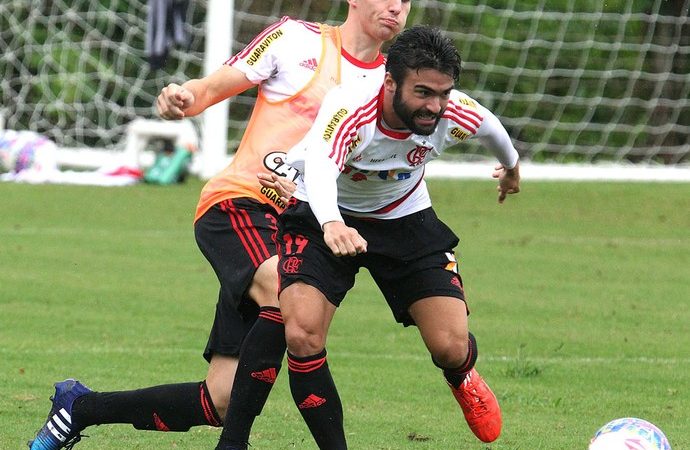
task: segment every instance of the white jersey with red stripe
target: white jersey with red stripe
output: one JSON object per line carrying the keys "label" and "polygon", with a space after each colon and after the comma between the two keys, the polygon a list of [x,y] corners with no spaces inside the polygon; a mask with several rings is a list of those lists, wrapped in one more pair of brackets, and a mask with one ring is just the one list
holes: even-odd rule
{"label": "white jersey with red stripe", "polygon": [[[298,20],[285,16],[279,21],[268,27],[253,39],[251,43],[225,63],[243,72],[250,81],[261,86],[263,93],[269,101],[279,101],[295,95],[309,83],[318,67],[322,52],[321,32],[318,23]],[[376,85],[382,81],[385,70],[383,53],[379,55],[374,61],[368,62],[359,61],[341,48],[342,54],[340,65],[340,80],[347,82],[358,80]]]}
{"label": "white jersey with red stripe", "polygon": [[518,156],[505,129],[494,115],[469,96],[457,90],[451,91],[449,102],[434,133],[428,136],[414,134],[408,131],[391,130],[381,121],[383,89],[374,90],[366,86],[341,85],[330,91],[326,97],[312,129],[288,154],[288,162],[302,172],[294,197],[308,202],[320,223],[342,219],[340,212],[344,214],[385,219],[402,217],[432,206],[423,176],[425,164],[439,157],[445,149],[470,138],[478,137],[485,148],[489,149],[504,167],[512,168],[517,164]]}

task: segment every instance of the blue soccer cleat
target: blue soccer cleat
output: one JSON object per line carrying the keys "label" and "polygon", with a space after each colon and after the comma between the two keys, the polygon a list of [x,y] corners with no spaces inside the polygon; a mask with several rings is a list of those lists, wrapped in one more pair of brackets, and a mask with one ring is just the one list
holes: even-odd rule
{"label": "blue soccer cleat", "polygon": [[93,391],[72,378],[66,380],[55,384],[55,395],[51,397],[52,403],[52,407],[49,413],[47,420],[34,439],[28,442],[28,445],[31,450],[46,450],[71,449],[80,441],[82,436],[80,432],[83,428],[72,422],[72,407],[75,399]]}

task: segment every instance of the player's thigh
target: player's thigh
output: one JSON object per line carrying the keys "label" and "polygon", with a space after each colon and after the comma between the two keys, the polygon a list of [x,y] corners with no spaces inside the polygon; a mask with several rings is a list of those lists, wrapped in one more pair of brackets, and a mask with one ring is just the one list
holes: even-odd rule
{"label": "player's thigh", "polygon": [[264,261],[259,267],[255,273],[248,291],[248,296],[260,306],[271,306],[278,307],[278,290],[279,280],[277,267],[278,259],[277,255]]}
{"label": "player's thigh", "polygon": [[285,323],[288,349],[297,356],[307,356],[323,349],[330,322],[338,306],[347,292],[353,285],[358,266],[354,258],[336,257],[324,242],[323,233],[308,204],[295,200],[281,215],[279,221],[278,245],[279,249],[278,271],[280,283],[279,303]]}
{"label": "player's thigh", "polygon": [[452,250],[436,252],[409,260],[379,255],[372,255],[366,256],[366,266],[383,294],[396,320],[406,326],[411,325],[418,325],[410,313],[410,307],[415,303],[423,299],[438,297],[447,297],[454,298],[458,308],[465,308],[462,280],[457,272],[457,267]]}
{"label": "player's thigh", "polygon": [[276,260],[270,261],[278,253],[275,242],[276,222],[276,213],[269,207],[250,199],[228,199],[215,205],[195,223],[195,234],[198,246],[211,265],[219,280],[223,294],[239,304],[251,288],[256,297],[255,301],[259,304],[276,304],[277,286],[277,276],[274,271]]}
{"label": "player's thigh", "polygon": [[468,324],[467,311],[464,302],[456,297],[434,296],[421,299],[411,304],[409,308],[409,313],[415,323],[426,346],[437,360],[464,360],[467,351],[468,333]]}

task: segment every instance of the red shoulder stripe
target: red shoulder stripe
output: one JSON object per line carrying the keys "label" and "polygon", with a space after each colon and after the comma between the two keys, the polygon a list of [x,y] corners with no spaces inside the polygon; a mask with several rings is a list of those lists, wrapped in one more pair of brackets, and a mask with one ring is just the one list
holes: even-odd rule
{"label": "red shoulder stripe", "polygon": [[361,127],[364,123],[368,123],[376,117],[377,105],[378,97],[375,97],[366,104],[358,109],[349,117],[343,122],[334,139],[331,153],[329,154],[329,158],[335,159],[336,164],[342,168],[342,164],[347,151],[347,141],[351,142],[352,138],[356,135],[357,129]]}

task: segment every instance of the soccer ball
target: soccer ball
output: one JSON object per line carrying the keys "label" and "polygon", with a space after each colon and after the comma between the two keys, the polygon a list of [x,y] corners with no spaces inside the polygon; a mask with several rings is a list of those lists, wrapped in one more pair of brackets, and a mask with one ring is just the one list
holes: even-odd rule
{"label": "soccer ball", "polygon": [[671,447],[666,437],[660,429],[651,423],[645,420],[637,418],[621,418],[612,421],[603,426],[596,432],[589,445],[589,450],[671,450]]}

